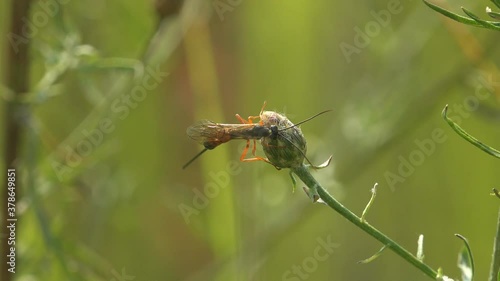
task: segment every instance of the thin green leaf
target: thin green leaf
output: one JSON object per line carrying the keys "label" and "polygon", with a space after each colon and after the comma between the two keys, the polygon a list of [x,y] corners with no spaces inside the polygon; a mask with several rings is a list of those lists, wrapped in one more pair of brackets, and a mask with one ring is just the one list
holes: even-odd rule
{"label": "thin green leaf", "polygon": [[458,125],[449,118],[447,116],[447,112],[448,106],[447,104],[443,110],[442,115],[445,120],[455,132],[456,132],[463,138],[475,146],[489,154],[497,158],[500,158],[500,151],[497,150],[485,144],[484,144],[471,135],[466,132]]}
{"label": "thin green leaf", "polygon": [[371,262],[380,256],[382,253],[387,247],[387,245],[384,245],[380,250],[370,257],[364,260],[358,261],[358,264],[366,264]]}
{"label": "thin green leaf", "polygon": [[492,8],[486,7],[486,13],[491,17],[495,19],[500,19],[500,13],[494,12],[490,9]]}
{"label": "thin green leaf", "polygon": [[454,234],[464,242],[464,246],[459,254],[458,261],[458,266],[462,273],[462,281],[472,281],[474,276],[474,263],[472,253],[467,239],[463,236],[459,234]]}
{"label": "thin green leaf", "polygon": [[496,30],[500,30],[500,27],[496,26],[490,22],[480,19],[480,18],[465,8],[463,7],[460,8],[464,11],[465,15],[466,14],[471,18],[477,22],[484,27]]}
{"label": "thin green leaf", "polygon": [[490,0],[499,8],[500,8],[500,0]]}
{"label": "thin green leaf", "polygon": [[484,27],[477,22],[471,19],[454,13],[450,11],[444,9],[425,0],[423,0],[424,3],[432,9],[439,13],[443,14],[443,15],[456,21],[462,23],[473,26],[480,27]]}
{"label": "thin green leaf", "polygon": [[500,197],[500,192],[495,188],[492,189],[493,193],[492,191],[491,195],[494,195],[498,197],[499,199]]}
{"label": "thin green leaf", "polygon": [[365,222],[365,217],[367,214],[369,210],[375,199],[376,195],[376,190],[378,183],[375,183],[372,189],[371,188],[372,195],[364,210],[363,211],[361,218],[361,221],[364,222]]}
{"label": "thin green leaf", "polygon": [[491,22],[487,21],[485,22],[492,24],[495,28],[481,24],[475,20],[470,18],[465,17],[454,13],[424,0],[422,1],[429,7],[439,13],[449,18],[461,23],[477,27],[483,27],[491,29],[498,30],[496,27],[500,25],[500,23]]}

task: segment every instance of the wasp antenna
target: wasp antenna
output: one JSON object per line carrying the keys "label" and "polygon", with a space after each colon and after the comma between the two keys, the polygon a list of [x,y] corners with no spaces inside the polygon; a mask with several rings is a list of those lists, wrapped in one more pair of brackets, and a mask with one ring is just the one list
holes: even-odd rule
{"label": "wasp antenna", "polygon": [[184,169],[188,166],[195,160],[205,152],[209,149],[206,148],[204,149],[196,155],[181,168]]}
{"label": "wasp antenna", "polygon": [[325,113],[332,111],[333,110],[325,110],[306,119],[293,125],[292,126],[281,129],[278,131],[283,131],[297,126],[313,119]]}

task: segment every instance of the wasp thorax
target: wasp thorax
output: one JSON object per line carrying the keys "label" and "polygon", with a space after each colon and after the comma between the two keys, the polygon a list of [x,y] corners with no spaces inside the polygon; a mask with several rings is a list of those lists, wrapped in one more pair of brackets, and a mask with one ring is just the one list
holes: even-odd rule
{"label": "wasp thorax", "polygon": [[264,111],[260,116],[263,123],[263,126],[271,128],[271,135],[262,138],[261,142],[264,151],[269,161],[278,168],[290,168],[302,165],[306,151],[306,140],[299,127],[292,127],[294,124],[286,117],[278,113],[271,111]]}

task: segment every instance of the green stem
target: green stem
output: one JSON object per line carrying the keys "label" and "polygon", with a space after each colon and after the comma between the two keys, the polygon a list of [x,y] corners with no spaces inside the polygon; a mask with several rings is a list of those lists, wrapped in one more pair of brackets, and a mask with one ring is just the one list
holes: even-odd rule
{"label": "green stem", "polygon": [[321,199],[329,206],[345,218],[360,228],[368,234],[379,241],[414,266],[433,279],[437,279],[438,273],[429,266],[418,259],[408,251],[374,227],[369,224],[353,213],[330,195],[316,180],[310,173],[306,166],[303,165],[292,169],[292,171],[311,189],[317,191]]}
{"label": "green stem", "polygon": [[490,271],[489,281],[493,281],[497,280],[497,278],[500,268],[500,209],[499,212],[497,224],[497,229],[495,238],[494,243],[493,252],[493,256]]}

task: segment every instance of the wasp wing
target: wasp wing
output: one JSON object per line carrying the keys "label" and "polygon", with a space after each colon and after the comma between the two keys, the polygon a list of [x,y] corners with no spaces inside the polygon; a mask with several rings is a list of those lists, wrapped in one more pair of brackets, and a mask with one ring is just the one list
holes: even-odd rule
{"label": "wasp wing", "polygon": [[220,130],[220,126],[216,123],[212,121],[204,119],[197,122],[190,126],[186,131],[187,135],[194,140],[202,144],[206,143],[207,141],[211,141],[217,138]]}

